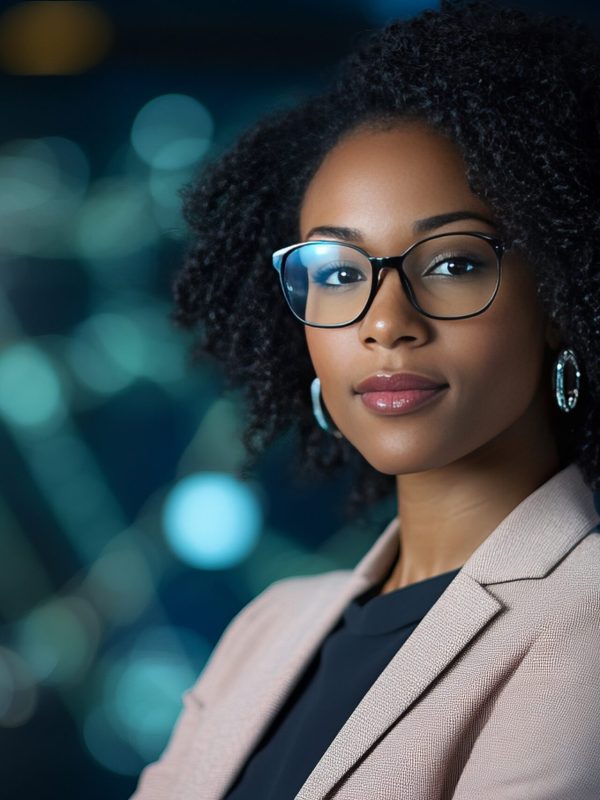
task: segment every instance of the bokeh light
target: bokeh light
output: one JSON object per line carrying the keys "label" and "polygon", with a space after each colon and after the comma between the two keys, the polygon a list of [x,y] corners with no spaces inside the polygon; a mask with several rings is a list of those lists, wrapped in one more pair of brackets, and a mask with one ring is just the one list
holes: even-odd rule
{"label": "bokeh light", "polygon": [[212,646],[195,632],[185,628],[161,625],[147,628],[132,644],[126,652],[106,654],[98,670],[98,695],[86,716],[84,734],[87,747],[95,759],[111,770],[125,774],[137,774],[143,765],[157,758],[165,747],[174,724],[182,708],[182,695],[195,681],[212,652]]}
{"label": "bokeh light", "polygon": [[82,675],[91,662],[99,642],[100,626],[96,613],[89,603],[81,597],[68,596],[54,598],[28,614],[18,627],[18,651],[28,664],[37,681],[58,685],[74,683],[81,679]]}
{"label": "bokeh light", "polygon": [[112,27],[109,19],[102,9],[94,3],[81,0],[77,2],[66,2],[55,0],[51,2],[21,2],[6,9],[0,18],[0,63],[8,72],[27,75],[54,75],[78,73],[90,68],[103,58],[109,49],[112,38]]}
{"label": "bokeh light", "polygon": [[205,412],[194,436],[181,458],[179,467],[183,473],[201,470],[230,473],[236,470],[245,459],[245,449],[241,441],[243,410],[229,397],[218,397]]}
{"label": "bokeh light", "polygon": [[151,167],[168,170],[177,170],[198,162],[209,149],[213,132],[213,121],[208,109],[196,99],[187,95],[175,93],[159,96],[146,103],[138,113],[133,124],[131,134],[131,142],[138,156]]}
{"label": "bokeh light", "polygon": [[124,256],[156,243],[158,236],[158,228],[152,212],[152,207],[149,195],[144,184],[131,178],[119,176],[100,179],[93,184],[80,212],[76,225],[76,244],[81,257],[92,262]]}
{"label": "bokeh light", "polygon": [[168,317],[168,312],[164,305],[157,303],[153,305],[140,296],[133,295],[125,307],[113,310],[100,310],[77,325],[65,346],[65,356],[78,380],[92,391],[102,395],[110,395],[128,387],[136,378],[145,377],[162,384],[181,379],[185,374],[184,352],[178,343]]}
{"label": "bokeh light", "polygon": [[78,325],[67,345],[69,360],[80,380],[96,392],[110,394],[127,387],[139,372],[145,355],[145,347],[141,333],[135,324],[124,315],[107,312],[100,312],[88,318]]}
{"label": "bokeh light", "polygon": [[141,614],[151,600],[154,586],[152,573],[133,536],[127,531],[110,541],[92,567],[83,584],[85,591],[93,601],[95,608],[99,609],[108,624],[112,626],[131,623]]}
{"label": "bokeh light", "polygon": [[2,189],[0,196],[0,253],[54,257],[71,256],[73,252],[72,221],[81,206],[89,181],[90,168],[87,156],[75,142],[63,137],[44,137],[37,139],[19,139],[8,142],[0,148],[0,182]]}
{"label": "bokeh light", "polygon": [[28,427],[53,427],[66,416],[66,403],[60,379],[53,365],[47,356],[31,342],[25,341],[8,346],[0,354],[0,413],[10,424]]}
{"label": "bokeh light", "polygon": [[205,569],[222,569],[231,567],[244,560],[257,544],[263,520],[261,505],[252,487],[225,473],[207,472],[188,476],[177,483],[166,498],[163,510],[163,527],[168,543],[179,558],[190,565]]}
{"label": "bokeh light", "polygon": [[181,697],[184,690],[192,684],[195,675],[190,666],[177,656],[163,653],[141,656],[124,667],[116,679],[107,699],[113,720],[123,734],[123,738],[130,740],[145,760],[153,759],[159,754],[165,742],[165,737],[172,728],[180,709]]}
{"label": "bokeh light", "polygon": [[[126,526],[119,506],[107,485],[98,463],[75,427],[66,420],[58,430],[52,431],[51,435],[40,436],[32,435],[27,438],[26,449],[29,468],[37,483],[38,488],[59,524],[73,551],[84,564],[91,564],[114,535]],[[25,437],[20,436],[21,444]]]}

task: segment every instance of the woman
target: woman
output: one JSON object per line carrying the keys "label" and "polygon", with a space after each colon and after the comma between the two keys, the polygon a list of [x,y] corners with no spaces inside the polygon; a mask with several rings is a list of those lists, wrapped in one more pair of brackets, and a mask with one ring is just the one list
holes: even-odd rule
{"label": "woman", "polygon": [[176,285],[177,321],[202,330],[200,349],[222,360],[232,383],[246,387],[251,414],[245,442],[254,456],[290,424],[300,432],[300,462],[327,471],[348,462],[355,466],[354,509],[395,491],[398,512],[355,568],[274,582],[231,621],[196,684],[184,696],[185,707],[163,756],[142,773],[135,800],[193,799],[406,800],[599,800],[600,791],[600,519],[593,492],[600,487],[600,83],[600,53],[597,42],[577,23],[474,3],[445,6],[372,33],[342,65],[330,88],[297,108],[280,111],[255,125],[187,191],[185,209],[196,238]]}

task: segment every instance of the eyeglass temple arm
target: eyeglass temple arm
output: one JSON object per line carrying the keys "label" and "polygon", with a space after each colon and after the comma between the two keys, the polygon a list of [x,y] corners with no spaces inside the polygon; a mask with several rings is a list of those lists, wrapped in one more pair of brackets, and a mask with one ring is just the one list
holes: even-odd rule
{"label": "eyeglass temple arm", "polygon": [[275,251],[272,255],[272,264],[275,269],[280,272],[283,259],[284,255],[293,248],[298,246],[298,244],[293,244]]}

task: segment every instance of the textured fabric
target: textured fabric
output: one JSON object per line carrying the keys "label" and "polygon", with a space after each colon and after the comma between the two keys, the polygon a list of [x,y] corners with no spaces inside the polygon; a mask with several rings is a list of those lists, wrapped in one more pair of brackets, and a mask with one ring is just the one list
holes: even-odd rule
{"label": "textured fabric", "polygon": [[[472,554],[368,690],[317,763],[296,796],[300,800],[600,800],[600,514],[576,462],[552,476],[512,510]],[[336,626],[348,603],[379,581],[397,552],[399,519],[392,520],[354,569],[277,580],[250,602],[229,623],[196,683],[184,695],[184,708],[161,758],[143,770],[133,800],[221,800],[328,633]]]}
{"label": "textured fabric", "polygon": [[298,683],[240,774],[237,784],[227,793],[226,800],[293,800],[318,760],[369,688],[457,573],[456,569],[376,597],[389,575],[385,575],[376,585],[349,603],[337,626],[329,633]]}

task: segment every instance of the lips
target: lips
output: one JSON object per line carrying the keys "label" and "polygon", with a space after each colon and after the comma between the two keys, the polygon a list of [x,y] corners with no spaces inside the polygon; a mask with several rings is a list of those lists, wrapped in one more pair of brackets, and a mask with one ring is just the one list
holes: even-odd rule
{"label": "lips", "polygon": [[357,393],[380,392],[396,392],[408,390],[414,390],[437,389],[449,385],[438,380],[421,375],[410,373],[402,373],[388,374],[380,372],[368,377],[356,385],[355,390]]}

